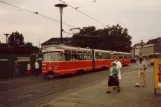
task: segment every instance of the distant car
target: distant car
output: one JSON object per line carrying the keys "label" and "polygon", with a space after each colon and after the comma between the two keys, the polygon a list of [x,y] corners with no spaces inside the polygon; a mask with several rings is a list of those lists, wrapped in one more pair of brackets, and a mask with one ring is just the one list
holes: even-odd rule
{"label": "distant car", "polygon": [[131,63],[136,63],[137,59],[138,58],[131,58]]}

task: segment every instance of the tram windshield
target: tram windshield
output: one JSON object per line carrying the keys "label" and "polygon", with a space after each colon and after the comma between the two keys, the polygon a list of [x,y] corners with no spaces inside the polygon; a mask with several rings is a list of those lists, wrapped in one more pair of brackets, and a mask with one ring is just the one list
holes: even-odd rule
{"label": "tram windshield", "polygon": [[64,56],[63,52],[47,52],[43,54],[43,61],[60,61],[64,60]]}

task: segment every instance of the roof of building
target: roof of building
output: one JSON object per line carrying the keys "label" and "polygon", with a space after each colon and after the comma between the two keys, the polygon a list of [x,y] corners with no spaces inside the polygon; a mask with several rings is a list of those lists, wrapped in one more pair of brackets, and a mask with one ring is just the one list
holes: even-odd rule
{"label": "roof of building", "polygon": [[[42,45],[51,45],[55,43],[56,41],[60,41],[60,38],[52,38],[48,40],[41,44]],[[65,38],[63,38],[63,41],[68,41],[72,39],[69,37]]]}
{"label": "roof of building", "polygon": [[159,43],[159,42],[161,38],[161,37],[158,37],[158,38],[150,40],[145,44],[152,44]]}
{"label": "roof of building", "polygon": [[134,47],[144,45],[145,45],[145,42],[140,43],[134,44],[133,48]]}

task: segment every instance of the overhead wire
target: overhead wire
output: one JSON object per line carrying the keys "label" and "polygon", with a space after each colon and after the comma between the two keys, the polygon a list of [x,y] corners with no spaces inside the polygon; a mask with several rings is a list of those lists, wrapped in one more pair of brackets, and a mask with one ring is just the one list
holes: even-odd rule
{"label": "overhead wire", "polygon": [[[0,3],[6,4],[6,5],[10,6],[23,10],[27,12],[32,13],[45,18],[56,22],[59,23],[61,22],[53,18],[48,17],[44,15],[37,13],[39,12],[35,12],[22,8],[17,6],[3,1],[0,1]],[[61,23],[63,24],[71,27],[75,27],[75,26],[65,23]]]}
{"label": "overhead wire", "polygon": [[78,8],[76,7],[74,7],[67,3],[61,0],[58,0],[61,2],[65,4],[79,12],[93,20],[99,23],[104,26],[108,26],[102,23],[96,19],[90,16],[82,11],[78,10]]}

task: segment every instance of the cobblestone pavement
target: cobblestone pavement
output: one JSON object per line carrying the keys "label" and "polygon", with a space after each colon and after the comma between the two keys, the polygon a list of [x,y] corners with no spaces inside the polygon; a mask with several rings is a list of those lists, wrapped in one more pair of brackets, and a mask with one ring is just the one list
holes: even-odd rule
{"label": "cobblestone pavement", "polygon": [[[56,78],[52,80],[42,79],[42,77],[40,76],[35,76],[23,77],[16,79],[10,79],[0,80],[0,107],[39,107],[42,105],[48,104],[49,103],[57,99],[71,94],[71,93],[80,91],[92,86],[92,87],[98,84],[99,86],[99,84],[103,84],[102,81],[106,84],[106,82],[108,75],[107,70],[105,70],[103,71],[90,73],[82,75],[68,77],[64,77]],[[123,71],[123,74],[126,74],[131,72],[137,69],[137,64],[131,64],[131,65],[124,67],[122,71]],[[99,92],[102,92],[103,96],[106,89],[106,85],[103,86],[101,85],[100,88]],[[94,94],[91,94],[91,98],[92,96]],[[124,87],[123,87],[123,88],[127,89]],[[101,93],[100,96],[102,96]]]}
{"label": "cobblestone pavement", "polygon": [[80,91],[76,92],[75,92],[64,97],[56,100],[54,100],[46,105],[43,106],[46,107],[161,107],[161,92],[160,90],[156,91],[158,92],[157,96],[154,95],[153,78],[153,67],[149,67],[147,71],[146,71],[148,83],[148,86],[146,87],[140,87],[138,88],[134,87],[136,79],[137,72],[138,71],[134,70],[131,72],[127,72],[122,74],[121,87],[121,91],[120,93],[116,93],[118,92],[112,90],[110,94],[107,94],[105,93],[107,88],[107,80],[104,81],[96,85],[92,86]]}

